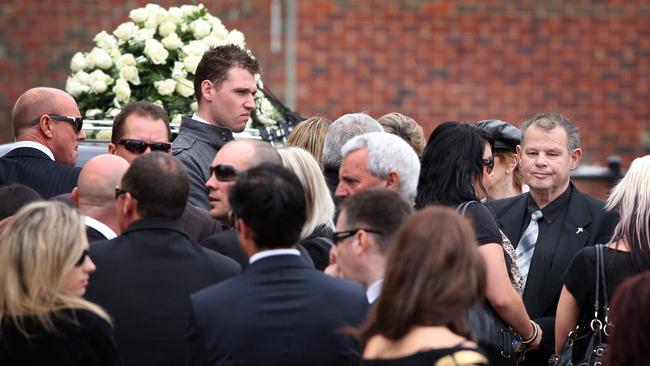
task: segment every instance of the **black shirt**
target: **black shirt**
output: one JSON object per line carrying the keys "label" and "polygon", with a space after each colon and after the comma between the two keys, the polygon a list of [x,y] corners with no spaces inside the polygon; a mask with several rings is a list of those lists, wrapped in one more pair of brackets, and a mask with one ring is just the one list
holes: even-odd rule
{"label": "black shirt", "polygon": [[[559,240],[563,223],[565,219],[572,188],[570,184],[567,189],[558,197],[541,210],[543,216],[538,222],[539,232],[536,244],[544,246],[553,244]],[[527,200],[527,213],[520,231],[520,239],[530,222],[532,213],[540,209],[530,193]],[[517,243],[512,243],[516,247]]]}
{"label": "black shirt", "polygon": [[479,202],[476,202],[466,207],[465,215],[473,225],[479,246],[487,244],[494,243],[502,245],[502,236],[495,218],[491,211],[486,206]]}
{"label": "black shirt", "polygon": [[450,348],[423,350],[410,355],[398,358],[382,359],[364,359],[361,363],[362,366],[390,366],[394,365],[405,366],[425,366],[450,365],[473,366],[488,365],[488,361],[486,356],[481,350],[473,348],[469,348],[458,345]]}

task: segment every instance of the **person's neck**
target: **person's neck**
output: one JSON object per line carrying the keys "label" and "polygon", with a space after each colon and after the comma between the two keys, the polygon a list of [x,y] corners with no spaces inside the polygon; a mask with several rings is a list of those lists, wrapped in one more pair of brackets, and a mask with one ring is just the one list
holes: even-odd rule
{"label": "person's neck", "polygon": [[521,191],[519,191],[515,188],[514,184],[510,183],[510,184],[503,185],[491,186],[488,193],[488,200],[491,201],[511,197],[516,196],[521,194]]}
{"label": "person's neck", "polygon": [[543,190],[539,190],[531,188],[530,193],[533,199],[539,208],[542,209],[552,202],[565,192],[569,185],[569,181],[566,184],[559,188],[554,190],[552,189]]}
{"label": "person's neck", "polygon": [[373,283],[384,278],[385,270],[385,259],[376,259],[366,265],[364,271],[363,270],[364,275],[360,282],[363,287],[367,290]]}
{"label": "person's neck", "polygon": [[219,127],[223,127],[222,126],[211,118],[210,115],[206,109],[203,109],[199,107],[198,111],[194,114],[209,124]]}

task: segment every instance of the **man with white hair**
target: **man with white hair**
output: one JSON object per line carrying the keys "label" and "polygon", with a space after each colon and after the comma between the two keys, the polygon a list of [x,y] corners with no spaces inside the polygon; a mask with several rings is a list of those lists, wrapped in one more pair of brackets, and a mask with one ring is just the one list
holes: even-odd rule
{"label": "man with white hair", "polygon": [[369,188],[380,187],[386,187],[402,194],[411,201],[415,198],[420,170],[420,162],[414,150],[402,139],[396,135],[380,132],[374,132],[356,136],[348,141],[341,150],[342,162],[339,172],[340,181],[335,193],[336,198],[344,199],[358,192]]}
{"label": "man with white hair", "polygon": [[339,183],[339,171],[342,161],[341,149],[344,144],[352,138],[359,135],[370,132],[383,132],[384,130],[380,124],[366,113],[352,113],[343,115],[337,119],[329,126],[324,143],[321,161],[324,170],[323,172],[329,189],[333,196]]}

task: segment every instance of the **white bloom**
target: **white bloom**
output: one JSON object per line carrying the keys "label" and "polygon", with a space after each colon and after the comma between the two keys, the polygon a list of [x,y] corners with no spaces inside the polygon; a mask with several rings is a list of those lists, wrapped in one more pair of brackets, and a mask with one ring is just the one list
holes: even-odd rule
{"label": "white bloom", "polygon": [[179,62],[178,61],[174,63],[174,67],[172,71],[171,78],[175,80],[178,80],[183,79],[187,77],[187,73],[185,70],[183,62]]}
{"label": "white bloom", "polygon": [[187,55],[190,56],[192,55],[197,56],[201,56],[201,58],[206,51],[207,51],[208,47],[206,44],[201,41],[195,40],[191,40],[190,43],[182,47],[182,51]]}
{"label": "white bloom", "polygon": [[164,109],[164,105],[162,101],[158,99],[158,100],[153,101],[152,103]]}
{"label": "white bloom", "polygon": [[130,11],[129,16],[135,23],[141,23],[145,22],[150,15],[146,8],[139,8]]}
{"label": "white bloom", "polygon": [[212,30],[211,34],[219,39],[225,40],[227,37],[229,32],[228,31],[218,18],[216,18],[215,17],[216,21],[212,22]]}
{"label": "white bloom", "polygon": [[[259,73],[256,73],[255,75],[255,79],[256,85],[258,85],[260,89],[264,88],[263,82]],[[264,98],[264,95],[261,90],[258,89],[255,96],[257,98]]]}
{"label": "white bloom", "polygon": [[203,57],[193,55],[192,56],[188,56],[183,59],[184,69],[193,74],[195,73],[198,66],[202,58]]}
{"label": "white bloom", "polygon": [[176,32],[176,27],[177,27],[175,23],[171,21],[168,20],[164,22],[158,27],[158,34],[162,37],[166,37]]}
{"label": "white bloom", "polygon": [[79,82],[73,77],[68,77],[66,82],[66,86],[65,88],[66,92],[67,92],[74,97],[79,97],[82,93],[87,93],[90,89],[88,86],[83,84]]}
{"label": "white bloom", "polygon": [[102,71],[98,69],[89,74],[90,79],[89,82],[91,85],[98,81],[101,81],[107,84],[109,84],[113,83],[113,79]]}
{"label": "white bloom", "polygon": [[226,45],[226,41],[225,38],[220,38],[216,36],[212,35],[210,35],[205,37],[201,40],[206,46],[211,47],[216,47],[224,45]]}
{"label": "white bloom", "polygon": [[99,47],[106,50],[109,50],[117,46],[117,40],[111,35],[104,31],[102,31],[96,35],[93,40],[97,45]]}
{"label": "white bloom", "polygon": [[110,110],[108,114],[109,116],[114,117],[118,115],[121,111],[121,109],[114,108]]}
{"label": "white bloom", "polygon": [[268,99],[264,98],[261,102],[260,109],[261,113],[268,116],[271,116],[275,114],[276,110],[275,108]]}
{"label": "white bloom", "polygon": [[191,108],[192,112],[197,112],[198,108],[198,104],[195,100],[195,102],[191,103]]}
{"label": "white bloom", "polygon": [[176,114],[172,119],[170,123],[173,124],[180,124],[182,120],[182,114]]}
{"label": "white bloom", "polygon": [[169,53],[160,42],[154,39],[148,39],[145,43],[144,53],[153,63],[158,65],[166,63],[166,60],[169,55]]}
{"label": "white bloom", "polygon": [[139,73],[138,72],[137,68],[134,66],[125,66],[120,70],[119,74],[121,78],[129,82],[134,85],[140,85]]}
{"label": "white bloom", "polygon": [[129,86],[127,81],[123,79],[117,79],[113,88],[113,92],[115,93],[115,99],[119,102],[124,104],[128,103],[129,99],[131,95],[131,90]]}
{"label": "white bloom", "polygon": [[71,61],[70,66],[71,70],[74,72],[81,71],[79,70],[84,70],[87,66],[86,58],[85,57],[82,52],[78,52],[76,53],[75,53]]}
{"label": "white bloom", "polygon": [[108,86],[107,86],[106,82],[105,82],[101,80],[98,80],[94,82],[91,87],[91,92],[95,94],[99,94],[103,93],[107,90]]}
{"label": "white bloom", "polygon": [[110,56],[114,63],[121,55],[121,52],[119,48],[120,47],[114,46],[116,47],[111,48],[108,52]]}
{"label": "white bloom", "polygon": [[107,141],[111,140],[111,136],[112,132],[111,130],[98,130],[96,134],[95,139],[100,140]]}
{"label": "white bloom", "polygon": [[110,68],[113,64],[111,56],[103,49],[99,48],[95,48],[90,52],[95,54],[94,55],[94,62],[95,66],[105,70]]}
{"label": "white bloom", "polygon": [[238,46],[241,48],[245,48],[245,39],[243,33],[235,29],[228,33],[227,39],[227,43],[229,44],[233,44]]}
{"label": "white bloom", "polygon": [[[89,117],[90,118],[94,117],[99,114],[101,114],[104,112],[100,109],[87,109],[85,113],[85,117]],[[85,123],[84,126],[85,129],[87,127]]]}
{"label": "white bloom", "polygon": [[153,82],[158,91],[161,95],[172,95],[175,90],[176,86],[176,82],[172,79],[165,79],[167,80]]}
{"label": "white bloom", "polygon": [[115,62],[116,68],[121,69],[126,66],[135,66],[136,62],[135,58],[132,54],[128,53],[121,55]]}
{"label": "white bloom", "polygon": [[142,43],[153,38],[155,34],[155,30],[147,29],[148,28],[144,28],[142,29],[138,29],[135,34],[135,36],[132,41],[135,43]]}
{"label": "white bloom", "polygon": [[137,25],[136,25],[132,22],[127,22],[119,25],[113,33],[117,38],[123,41],[127,41],[129,40],[134,36],[138,29]]}
{"label": "white bloom", "polygon": [[190,5],[182,5],[180,8],[183,17],[187,17],[191,16],[194,12],[198,10],[198,8],[194,6]]}
{"label": "white bloom", "polygon": [[193,34],[196,39],[201,39],[210,34],[211,28],[211,24],[206,21],[202,19],[197,19],[190,24],[190,28]]}
{"label": "white bloom", "polygon": [[192,82],[190,80],[186,79],[181,79],[183,80],[178,80],[176,83],[176,92],[182,96],[185,97],[189,97],[193,95],[194,95],[194,91]]}
{"label": "white bloom", "polygon": [[168,10],[168,20],[177,24],[181,22],[183,17],[183,13],[180,7],[170,7]]}
{"label": "white bloom", "polygon": [[90,85],[91,81],[91,78],[89,74],[83,71],[79,71],[73,75],[74,80],[84,85]]}
{"label": "white bloom", "polygon": [[183,46],[183,43],[179,36],[175,33],[172,33],[167,36],[161,40],[162,43],[166,49],[171,50],[175,50]]}

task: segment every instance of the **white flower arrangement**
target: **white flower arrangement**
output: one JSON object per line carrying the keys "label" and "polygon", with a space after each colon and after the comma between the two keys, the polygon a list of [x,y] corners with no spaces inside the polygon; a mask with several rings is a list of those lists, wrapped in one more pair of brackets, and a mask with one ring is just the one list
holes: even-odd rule
{"label": "white flower arrangement", "polygon": [[[219,19],[209,14],[202,4],[196,6],[188,5],[166,9],[154,4],[149,4],[143,8],[132,10],[129,15],[130,21],[119,25],[111,34],[101,30],[93,39],[96,45],[90,52],[75,52],[70,63],[71,74],[66,80],[66,91],[76,99],[82,114],[93,119],[108,119],[114,117],[124,107],[133,101],[146,100],[162,105],[169,115],[173,124],[179,123],[181,116],[196,112],[197,104],[194,98],[193,76],[204,52],[210,47],[232,43],[246,50],[244,34],[235,29],[228,31]],[[264,126],[272,129],[277,128],[277,121],[284,121],[284,117],[259,90],[255,97],[257,106],[256,119]],[[256,75],[259,89],[264,88],[260,76]]]}

